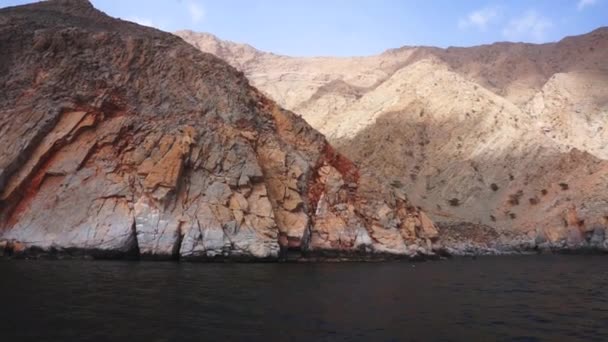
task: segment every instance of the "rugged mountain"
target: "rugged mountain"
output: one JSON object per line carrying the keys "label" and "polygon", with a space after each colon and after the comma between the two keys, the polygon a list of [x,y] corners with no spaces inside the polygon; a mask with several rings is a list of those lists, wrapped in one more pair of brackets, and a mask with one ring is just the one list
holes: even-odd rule
{"label": "rugged mountain", "polygon": [[384,255],[411,256],[431,254],[439,235],[430,218],[409,203],[403,189],[383,186],[370,172],[363,172],[329,145],[324,137],[298,116],[280,107],[249,85],[243,74],[211,54],[200,52],[174,35],[109,17],[82,0],[51,0],[36,4],[0,9],[0,146],[0,253],[23,255],[59,253],[105,256],[137,255],[151,258],[256,259],[276,259],[290,250],[312,257],[321,255],[374,257]]}
{"label": "rugged mountain", "polygon": [[492,241],[501,237],[529,239],[532,246],[551,247],[592,246],[606,248],[605,235],[608,224],[608,66],[608,28],[600,28],[590,33],[548,44],[502,43],[466,48],[402,47],[376,56],[345,58],[320,57],[308,58],[282,56],[256,51],[244,46],[188,31],[175,33],[203,51],[216,52],[205,39],[221,45],[221,57],[243,71],[253,84],[283,106],[296,112],[328,137],[331,143],[365,170],[371,170],[393,182],[394,187],[404,189],[413,202],[429,213],[452,243]]}

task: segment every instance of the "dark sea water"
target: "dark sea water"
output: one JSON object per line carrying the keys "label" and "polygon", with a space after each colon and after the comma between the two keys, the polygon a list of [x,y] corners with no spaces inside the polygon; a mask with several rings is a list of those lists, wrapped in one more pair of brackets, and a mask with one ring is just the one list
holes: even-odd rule
{"label": "dark sea water", "polygon": [[418,263],[399,262],[375,263],[263,264],[221,264],[107,261],[0,261],[0,341],[341,341],[608,341],[608,256],[550,256],[489,257]]}

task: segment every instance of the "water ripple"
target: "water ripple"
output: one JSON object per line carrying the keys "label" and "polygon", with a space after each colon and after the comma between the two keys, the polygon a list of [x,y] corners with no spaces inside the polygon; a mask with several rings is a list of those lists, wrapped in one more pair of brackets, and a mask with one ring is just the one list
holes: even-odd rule
{"label": "water ripple", "polygon": [[270,341],[603,341],[608,339],[608,296],[608,264],[605,257],[579,256],[515,256],[466,259],[416,264],[400,263],[290,264],[204,264],[145,262],[32,261],[2,261],[0,288],[0,328],[3,340],[36,341],[97,341],[101,340],[160,341],[249,341],[262,339]]}

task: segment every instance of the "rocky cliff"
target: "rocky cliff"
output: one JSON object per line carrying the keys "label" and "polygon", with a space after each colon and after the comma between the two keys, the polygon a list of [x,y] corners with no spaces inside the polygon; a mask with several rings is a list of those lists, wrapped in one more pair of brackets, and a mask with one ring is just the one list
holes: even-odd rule
{"label": "rocky cliff", "polygon": [[440,227],[444,243],[460,251],[493,250],[495,245],[526,245],[531,248],[607,248],[608,208],[608,87],[608,29],[601,28],[582,36],[568,37],[556,43],[544,44],[502,43],[466,48],[402,47],[376,56],[345,58],[320,57],[308,58],[281,56],[255,50],[251,47],[221,40],[211,35],[185,31],[175,33],[199,49],[217,54],[245,73],[255,86],[285,107],[299,113],[315,128],[322,132],[337,149],[365,170],[371,170],[384,177],[395,187],[409,193],[411,201],[422,207]]}
{"label": "rocky cliff", "polygon": [[304,257],[331,256],[342,257],[413,256],[433,254],[439,233],[430,219],[410,203],[402,190],[383,186],[372,174],[363,172],[329,145],[324,137],[298,116],[283,109],[249,85],[243,74],[211,54],[200,52],[176,36],[109,17],[82,0],[54,0],[0,10],[0,214],[0,253],[27,256],[53,254],[89,255],[94,257],[137,256],[151,258],[276,260],[291,251]]}

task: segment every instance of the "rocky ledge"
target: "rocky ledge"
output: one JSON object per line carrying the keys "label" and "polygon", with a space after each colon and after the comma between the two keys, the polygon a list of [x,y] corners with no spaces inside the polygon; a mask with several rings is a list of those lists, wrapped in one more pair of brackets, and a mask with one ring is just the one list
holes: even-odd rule
{"label": "rocky ledge", "polygon": [[[604,225],[589,229],[583,229],[584,226],[577,225],[554,230],[554,235],[548,235],[542,231],[532,231],[526,234],[517,233],[510,231],[499,231],[494,228],[485,225],[466,222],[453,222],[449,223],[441,222],[437,225],[441,238],[442,250],[437,252],[442,255],[457,256],[500,255],[549,253],[566,254],[608,254],[608,239],[605,239],[605,229]],[[571,211],[567,212],[572,215]]]}
{"label": "rocky ledge", "polygon": [[201,260],[276,260],[293,255],[309,258],[371,258],[432,256],[438,248],[438,231],[430,219],[408,201],[406,194],[385,185],[371,174],[362,174],[356,166],[333,149],[321,135],[293,113],[281,108],[250,85],[244,75],[214,56],[200,52],[174,35],[109,17],[83,0],[54,0],[0,10],[0,167],[0,254],[27,257],[55,255]]}

